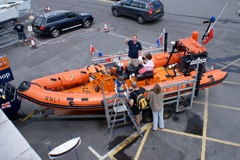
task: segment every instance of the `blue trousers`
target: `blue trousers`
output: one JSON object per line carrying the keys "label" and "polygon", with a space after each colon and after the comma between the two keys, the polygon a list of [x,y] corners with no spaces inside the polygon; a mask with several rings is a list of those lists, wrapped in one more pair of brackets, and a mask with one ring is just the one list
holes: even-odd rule
{"label": "blue trousers", "polygon": [[160,128],[164,128],[164,122],[163,115],[164,109],[163,108],[158,112],[156,112],[152,111],[153,119],[153,130],[157,130],[158,125],[159,127]]}

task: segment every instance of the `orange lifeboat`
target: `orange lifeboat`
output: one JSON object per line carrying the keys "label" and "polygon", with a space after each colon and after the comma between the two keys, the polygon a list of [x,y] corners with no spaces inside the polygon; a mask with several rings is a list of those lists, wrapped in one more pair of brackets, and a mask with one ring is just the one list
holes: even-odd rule
{"label": "orange lifeboat", "polygon": [[[118,73],[118,65],[110,68],[102,64],[97,64],[79,69],[64,72],[56,74],[33,80],[31,82],[23,81],[18,88],[18,93],[21,97],[40,105],[47,107],[62,109],[72,109],[80,111],[82,113],[97,113],[104,112],[103,99],[103,93],[105,98],[113,97],[116,94],[114,90],[114,82],[117,75],[122,74],[128,86],[131,86],[131,81],[136,81],[139,87],[142,87],[146,89],[151,89],[154,84],[158,83],[161,85],[165,83],[175,83],[188,80],[192,80],[196,76],[195,65],[191,65],[191,61],[194,59],[198,59],[203,60],[203,64],[207,57],[206,49],[197,42],[191,38],[184,39],[180,39],[175,46],[176,51],[173,50],[171,54],[167,52],[152,55],[152,59],[155,65],[155,68],[153,72],[148,72],[143,75],[139,75],[136,73],[134,78],[129,79],[127,60],[122,60],[122,72]],[[202,89],[214,86],[222,82],[227,76],[227,72],[222,70],[211,70],[207,71],[204,66],[203,66],[201,79],[198,85],[198,89]],[[167,88],[162,91],[167,92],[172,90],[176,90],[178,88]],[[189,86],[181,86],[182,88],[190,86],[194,84],[189,84]]]}

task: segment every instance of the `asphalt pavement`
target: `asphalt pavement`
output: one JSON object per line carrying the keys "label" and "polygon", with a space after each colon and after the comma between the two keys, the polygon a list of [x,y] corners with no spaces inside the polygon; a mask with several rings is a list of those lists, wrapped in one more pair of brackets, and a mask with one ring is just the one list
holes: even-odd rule
{"label": "asphalt pavement", "polygon": [[[240,57],[239,52],[240,32],[239,28],[240,22],[240,17],[235,14],[240,8],[239,1],[233,0],[228,3],[214,27],[214,38],[206,47],[209,54],[209,59],[214,65],[215,69],[225,69],[228,73],[228,77],[224,82],[217,86],[201,91],[198,97],[194,97],[194,104],[192,109],[181,113],[176,113],[169,119],[165,120],[165,129],[155,132],[151,131],[151,126],[145,123],[145,137],[141,138],[132,134],[135,132],[130,125],[128,125],[114,129],[112,141],[108,143],[108,135],[105,135],[107,125],[104,119],[53,119],[49,120],[31,119],[22,124],[14,123],[15,125],[40,157],[45,160],[49,159],[47,154],[50,148],[56,147],[73,137],[81,137],[82,141],[81,145],[77,148],[77,152],[79,159],[86,160],[94,160],[102,156],[115,158],[121,160],[135,159],[144,160],[201,160],[238,160],[240,156],[240,138],[239,133],[240,127],[239,123],[240,119],[239,115],[240,111],[239,98],[240,74]],[[14,45],[0,50],[0,55],[7,55],[14,75],[15,80],[12,83],[17,86],[24,80],[30,81],[30,80],[64,71],[83,67],[90,63],[89,44],[92,44],[98,51],[111,54],[125,52],[128,47],[122,42],[136,33],[144,48],[148,48],[155,45],[155,41],[160,34],[164,27],[169,34],[169,39],[168,48],[171,48],[170,41],[174,41],[181,38],[190,37],[192,31],[198,31],[200,36],[203,34],[207,26],[201,22],[213,16],[217,18],[228,1],[222,0],[214,0],[210,1],[204,0],[161,0],[165,6],[165,14],[162,19],[142,25],[138,24],[136,20],[125,17],[114,17],[111,12],[111,1],[87,0],[70,0],[66,1],[54,0],[48,1],[44,0],[34,1],[35,11],[45,4],[48,4],[52,10],[63,9],[79,12],[88,12],[94,16],[94,23],[90,30],[82,29],[76,29],[63,33],[59,38],[55,39],[48,37],[36,37],[37,49],[31,50],[29,46]],[[35,109],[40,109],[41,107],[27,101],[23,100],[20,112],[28,114]],[[77,159],[76,152],[72,152],[66,156],[60,159],[64,160]],[[99,32],[98,29],[103,29],[104,22],[113,29],[107,33]],[[130,141],[123,141],[129,137],[133,139]],[[122,147],[115,147],[122,142]],[[89,147],[95,150],[95,152],[90,151]],[[49,115],[53,112],[49,110]]]}

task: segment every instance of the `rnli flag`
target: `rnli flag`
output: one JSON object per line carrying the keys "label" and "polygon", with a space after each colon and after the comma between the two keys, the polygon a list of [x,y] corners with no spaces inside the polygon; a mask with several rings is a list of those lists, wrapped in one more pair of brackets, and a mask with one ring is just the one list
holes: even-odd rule
{"label": "rnli flag", "polygon": [[214,31],[212,27],[210,27],[208,31],[205,39],[204,39],[202,43],[205,45],[214,37]]}
{"label": "rnli flag", "polygon": [[163,33],[161,33],[161,34],[156,41],[158,48],[160,48],[163,43]]}
{"label": "rnli flag", "polygon": [[94,46],[90,44],[90,53],[91,57],[92,55],[93,54],[95,50]]}

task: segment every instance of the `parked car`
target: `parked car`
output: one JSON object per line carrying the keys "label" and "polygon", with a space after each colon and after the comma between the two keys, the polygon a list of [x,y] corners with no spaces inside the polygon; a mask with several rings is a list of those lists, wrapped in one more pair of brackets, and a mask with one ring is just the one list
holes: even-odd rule
{"label": "parked car", "polygon": [[122,1],[112,4],[112,12],[115,17],[117,17],[123,15],[131,17],[137,19],[138,23],[143,24],[147,21],[156,20],[160,18],[164,15],[164,7],[160,0],[155,0],[122,0]]}
{"label": "parked car", "polygon": [[58,10],[56,11],[51,12],[38,16],[36,16],[32,23],[32,25],[34,33],[41,35],[49,35],[55,38],[60,36],[61,32],[77,27],[82,26],[85,28],[87,28],[91,27],[92,23],[94,18],[90,14],[86,13],[75,13],[64,10]]}

